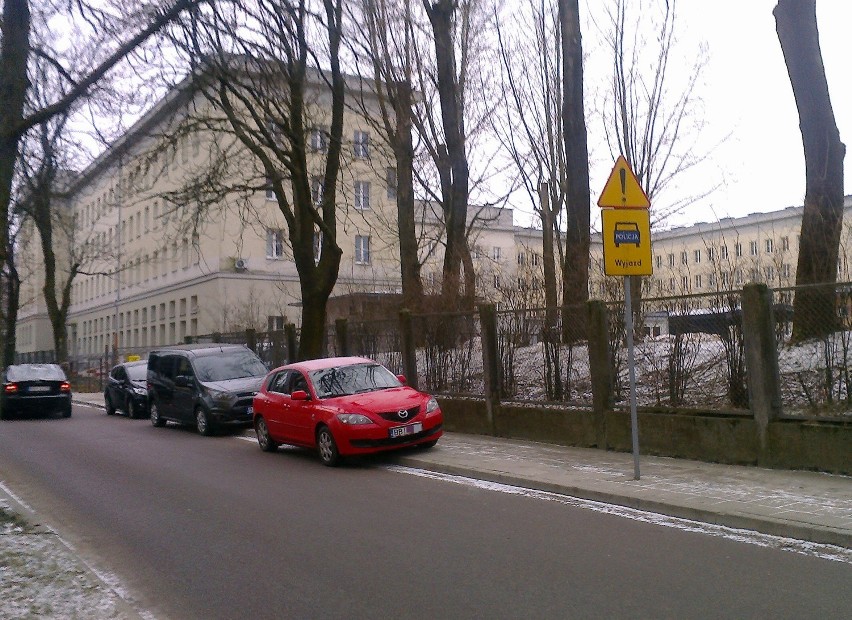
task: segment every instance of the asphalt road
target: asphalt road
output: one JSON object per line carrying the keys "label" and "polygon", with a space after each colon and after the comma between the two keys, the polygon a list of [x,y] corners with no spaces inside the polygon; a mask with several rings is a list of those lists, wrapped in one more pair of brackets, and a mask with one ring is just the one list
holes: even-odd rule
{"label": "asphalt road", "polygon": [[369,459],[336,469],[325,468],[307,451],[289,449],[266,455],[255,444],[230,436],[206,438],[179,427],[153,428],[147,421],[107,416],[100,410],[77,406],[71,419],[0,421],[0,478],[95,564],[118,578],[135,604],[161,618],[636,618],[847,618],[852,605],[852,567],[847,564],[636,521],[540,499],[409,475],[385,466],[386,459]]}

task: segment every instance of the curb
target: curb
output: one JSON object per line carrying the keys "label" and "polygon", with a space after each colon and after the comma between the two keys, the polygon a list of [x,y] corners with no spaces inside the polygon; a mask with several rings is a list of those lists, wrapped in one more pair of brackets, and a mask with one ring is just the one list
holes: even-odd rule
{"label": "curb", "polygon": [[488,472],[468,467],[449,465],[422,460],[412,456],[399,456],[397,464],[445,474],[455,475],[557,494],[629,508],[736,529],[749,530],[769,535],[837,546],[852,549],[852,534],[825,527],[803,525],[780,520],[758,518],[751,515],[713,511],[670,503],[616,494],[587,488],[547,483],[503,473]]}

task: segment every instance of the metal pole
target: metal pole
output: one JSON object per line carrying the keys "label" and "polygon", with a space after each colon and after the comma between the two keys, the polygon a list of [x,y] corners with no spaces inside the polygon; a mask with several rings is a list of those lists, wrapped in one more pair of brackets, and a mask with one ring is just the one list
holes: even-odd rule
{"label": "metal pole", "polygon": [[635,387],[635,376],[634,343],[632,310],[631,289],[631,276],[625,276],[624,280],[625,298],[625,324],[628,355],[629,383],[630,405],[632,444],[632,449],[634,461],[634,479],[639,481],[640,477],[638,431],[638,420]]}

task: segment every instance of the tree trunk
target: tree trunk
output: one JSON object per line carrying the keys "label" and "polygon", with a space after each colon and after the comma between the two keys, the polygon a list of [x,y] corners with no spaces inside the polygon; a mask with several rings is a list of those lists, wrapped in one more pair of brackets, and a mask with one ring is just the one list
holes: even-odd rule
{"label": "tree trunk", "polygon": [[[561,36],[563,71],[562,127],[564,136],[566,167],[566,219],[564,264],[562,269],[563,285],[563,308],[588,302],[588,283],[590,239],[590,201],[587,133],[584,116],[583,87],[583,63],[578,0],[559,0],[559,13]],[[572,321],[584,321],[585,312],[574,312]],[[580,326],[579,333],[586,331]]]}
{"label": "tree trunk", "polygon": [[556,326],[558,314],[558,306],[555,259],[554,252],[554,231],[553,224],[554,218],[551,210],[550,201],[549,186],[547,182],[542,182],[539,187],[540,208],[542,221],[542,250],[545,296],[546,320],[548,330]]}
{"label": "tree trunk", "polygon": [[441,108],[442,124],[446,145],[445,153],[440,156],[438,164],[443,186],[442,201],[446,230],[446,248],[443,267],[442,296],[448,308],[472,307],[475,292],[470,285],[473,281],[473,274],[466,271],[464,293],[462,293],[461,270],[462,265],[471,263],[466,237],[467,211],[469,192],[469,169],[466,157],[464,125],[461,90],[457,79],[453,35],[453,18],[456,7],[455,0],[439,0],[432,3],[424,0],[424,5],[430,21],[434,35],[437,71],[437,86]]}
{"label": "tree trunk", "polygon": [[804,149],[806,172],[806,186],[796,278],[797,289],[794,300],[793,339],[798,340],[825,336],[837,329],[835,284],[843,213],[843,163],[846,146],[841,142],[832,107],[820,49],[816,19],[815,0],[780,0],[773,12],[776,20],[776,28],[797,106]]}
{"label": "tree trunk", "polygon": [[415,219],[415,201],[413,176],[414,154],[412,131],[412,89],[409,81],[398,81],[392,85],[395,95],[393,99],[396,127],[393,137],[397,182],[396,193],[403,306],[411,310],[419,309],[423,296],[423,291],[418,254]]}

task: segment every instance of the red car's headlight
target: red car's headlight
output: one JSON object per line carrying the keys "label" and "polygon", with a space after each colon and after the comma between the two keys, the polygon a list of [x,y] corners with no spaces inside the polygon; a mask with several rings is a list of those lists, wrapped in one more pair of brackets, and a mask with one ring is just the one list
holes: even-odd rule
{"label": "red car's headlight", "polygon": [[361,414],[347,413],[337,413],[337,419],[344,424],[351,425],[359,425],[372,424],[373,422],[368,417]]}
{"label": "red car's headlight", "polygon": [[426,412],[429,413],[439,409],[439,406],[437,401],[434,397],[430,397],[427,403],[426,408]]}

